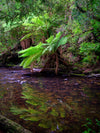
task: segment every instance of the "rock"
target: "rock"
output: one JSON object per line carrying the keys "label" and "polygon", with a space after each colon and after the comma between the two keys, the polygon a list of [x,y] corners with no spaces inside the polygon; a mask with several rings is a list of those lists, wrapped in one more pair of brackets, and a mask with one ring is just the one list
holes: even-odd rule
{"label": "rock", "polygon": [[88,75],[88,77],[100,77],[100,74],[90,74],[92,75]]}
{"label": "rock", "polygon": [[64,81],[67,81],[69,79],[65,78]]}

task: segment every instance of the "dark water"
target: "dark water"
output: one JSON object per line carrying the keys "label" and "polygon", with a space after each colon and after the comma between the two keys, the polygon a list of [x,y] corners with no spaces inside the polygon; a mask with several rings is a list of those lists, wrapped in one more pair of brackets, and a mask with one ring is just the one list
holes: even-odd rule
{"label": "dark water", "polygon": [[[82,125],[86,123],[86,119],[89,118],[94,124],[92,125],[95,130],[95,121],[96,119],[100,120],[100,79],[95,77],[90,78],[82,77],[78,77],[56,76],[38,76],[34,75],[31,77],[28,75],[24,75],[30,72],[28,71],[30,70],[18,70],[0,69],[0,114],[1,114],[17,122],[34,133],[68,133],[81,133],[86,129]],[[18,118],[21,117],[21,119]]]}

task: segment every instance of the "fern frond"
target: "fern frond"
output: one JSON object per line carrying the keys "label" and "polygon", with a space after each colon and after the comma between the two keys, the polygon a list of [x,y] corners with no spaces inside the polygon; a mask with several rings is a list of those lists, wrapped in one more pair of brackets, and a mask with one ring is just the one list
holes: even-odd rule
{"label": "fern frond", "polygon": [[14,115],[18,115],[23,113],[26,112],[26,109],[24,108],[19,109],[18,107],[14,106],[12,107],[11,107],[10,111],[13,112]]}
{"label": "fern frond", "polygon": [[46,54],[47,52],[48,54],[49,48],[50,47],[48,47],[44,49],[42,53],[42,55]]}
{"label": "fern frond", "polygon": [[26,52],[30,51],[34,48],[33,47],[29,47],[29,48],[19,51],[18,54],[22,54]]}
{"label": "fern frond", "polygon": [[[39,44],[33,47],[30,47],[24,50],[22,50],[18,52],[19,54],[32,53],[36,50],[39,49],[43,49],[42,45],[44,45],[40,42]],[[22,57],[21,55],[20,57]]]}
{"label": "fern frond", "polygon": [[33,49],[27,52],[26,52],[19,57],[25,57],[37,54],[38,53],[45,48],[33,48]]}
{"label": "fern frond", "polygon": [[30,66],[31,63],[36,60],[40,57],[41,57],[42,51],[41,51],[36,54],[28,57],[24,64],[23,63],[23,68],[28,68],[26,67]]}
{"label": "fern frond", "polygon": [[51,43],[54,38],[54,35],[50,36],[46,41],[47,43]]}
{"label": "fern frond", "polygon": [[62,37],[58,43],[58,46],[56,47],[58,47],[67,43],[68,38],[66,37]]}
{"label": "fern frond", "polygon": [[27,59],[26,57],[25,60],[24,58],[20,65],[21,66],[23,66]]}
{"label": "fern frond", "polygon": [[33,35],[33,33],[29,33],[27,34],[23,37],[22,37],[20,41],[22,41],[29,38]]}

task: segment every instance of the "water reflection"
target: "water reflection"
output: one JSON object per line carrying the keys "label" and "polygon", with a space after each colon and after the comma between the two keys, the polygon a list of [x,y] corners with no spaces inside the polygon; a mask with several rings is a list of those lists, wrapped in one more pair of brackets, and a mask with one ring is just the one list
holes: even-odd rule
{"label": "water reflection", "polygon": [[72,118],[71,114],[72,108],[66,103],[61,100],[62,99],[54,98],[54,97],[52,93],[47,93],[38,91],[35,87],[31,86],[30,84],[24,83],[22,86],[23,89],[22,96],[23,94],[22,98],[26,99],[27,107],[25,108],[19,108],[15,106],[12,107],[11,110],[14,114],[19,115],[20,113],[20,118],[23,118],[24,120],[37,121],[40,123],[38,124],[40,127],[47,128],[51,129],[51,131],[58,130],[62,130],[66,128],[66,122],[68,125],[68,120],[72,120]]}
{"label": "water reflection", "polygon": [[[86,118],[89,118],[93,120],[96,119],[100,120],[100,80],[99,78],[95,78],[65,77],[52,77],[36,76],[36,75],[32,77],[26,76],[21,76],[28,72],[24,70],[15,70],[14,72],[6,69],[4,70],[0,70],[0,113],[17,122],[23,125],[26,129],[26,125],[28,129],[35,133],[37,133],[38,128],[37,124],[38,125],[42,127],[42,132],[44,133],[44,127],[47,130],[57,132],[66,133],[82,133],[83,128],[80,126],[86,122]],[[20,117],[27,121],[27,123],[32,122],[31,126],[29,123],[25,125],[21,118],[19,119],[19,115],[17,116],[12,115],[12,114],[9,110],[9,108],[16,114],[20,114]],[[34,124],[36,124],[36,126],[32,129]]]}

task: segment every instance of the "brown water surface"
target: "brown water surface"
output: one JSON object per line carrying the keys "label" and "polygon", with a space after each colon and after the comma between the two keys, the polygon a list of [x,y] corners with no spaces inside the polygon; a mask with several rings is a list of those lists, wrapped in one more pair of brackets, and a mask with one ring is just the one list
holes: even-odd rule
{"label": "brown water surface", "polygon": [[[90,118],[93,122],[96,119],[100,120],[100,79],[96,77],[89,78],[87,77],[81,77],[53,76],[44,76],[40,75],[40,76],[33,75],[32,77],[28,76],[29,70],[15,70],[11,69],[1,68],[0,71],[0,113],[8,118],[13,120],[17,122],[34,133],[41,133],[39,132],[48,133],[81,133],[84,129],[84,127],[82,127],[82,124],[86,123],[86,118]],[[23,109],[21,115],[18,114],[19,109]],[[17,112],[17,116],[12,113],[13,112]],[[20,120],[19,117],[23,117]]]}

